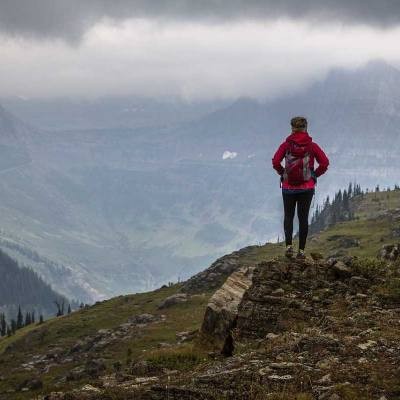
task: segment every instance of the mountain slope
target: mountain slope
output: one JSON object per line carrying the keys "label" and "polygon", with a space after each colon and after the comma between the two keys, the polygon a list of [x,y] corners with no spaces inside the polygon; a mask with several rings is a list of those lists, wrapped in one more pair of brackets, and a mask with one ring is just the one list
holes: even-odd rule
{"label": "mountain slope", "polygon": [[[310,120],[310,132],[325,149],[331,160],[331,169],[318,181],[317,200],[349,181],[356,181],[364,187],[387,186],[400,174],[398,159],[399,152],[400,98],[396,88],[400,83],[400,71],[378,61],[354,71],[335,70],[323,80],[300,93],[266,102],[243,99],[199,118],[175,125],[79,130],[42,132],[27,127],[4,111],[0,112],[0,144],[7,146],[4,156],[14,154],[0,174],[0,215],[3,241],[14,246],[13,256],[23,258],[33,249],[48,262],[31,264],[55,289],[70,297],[77,297],[88,302],[122,293],[150,290],[166,282],[186,279],[220,256],[252,243],[260,243],[274,239],[281,230],[281,202],[278,177],[270,167],[270,159],[276,147],[288,132],[288,122],[293,114],[306,114]],[[52,263],[60,265],[59,269],[47,267]]]}
{"label": "mountain slope", "polygon": [[[394,233],[400,224],[400,191],[367,194],[353,198],[356,219],[333,225],[310,239],[309,252],[319,259],[320,252],[326,257],[336,257],[336,261],[312,261],[290,264],[278,257],[283,251],[283,244],[270,244],[250,247],[217,260],[209,269],[185,283],[162,288],[152,292],[115,298],[59,319],[50,320],[42,326],[24,329],[14,337],[0,340],[0,373],[4,378],[0,383],[0,392],[9,400],[31,398],[32,393],[69,390],[89,383],[106,391],[96,395],[99,389],[87,387],[74,395],[81,400],[89,390],[91,398],[123,398],[134,390],[155,387],[147,399],[163,399],[173,395],[177,398],[204,398],[204,390],[211,399],[225,389],[229,382],[242,383],[245,389],[250,376],[277,376],[261,387],[255,385],[252,399],[263,399],[262,392],[277,393],[285,384],[287,399],[310,398],[311,389],[308,383],[301,386],[301,377],[307,376],[314,387],[331,387],[320,390],[339,394],[343,399],[376,398],[377,393],[394,399],[398,393],[398,370],[394,362],[398,356],[398,318],[394,315],[400,306],[398,264],[388,264],[375,258],[384,244],[395,244],[399,241]],[[223,361],[216,353],[210,357],[210,347],[193,331],[200,328],[209,298],[230,274],[242,267],[257,267],[260,274],[277,269],[281,272],[272,279],[256,279],[259,290],[264,290],[267,283],[279,284],[293,304],[304,304],[306,314],[292,314],[298,320],[286,326],[287,335],[255,340],[246,335],[236,343],[236,356]],[[327,311],[325,318],[308,318],[306,310],[312,303],[318,306],[312,310]],[[337,371],[335,357],[344,362],[341,372]],[[301,339],[302,355],[292,350]],[[268,323],[260,311],[258,324]],[[294,380],[278,380],[285,375],[295,376]],[[362,371],[353,372],[353,365],[361,365]],[[292,392],[301,390],[303,397],[295,397]],[[212,278],[220,283],[210,290]],[[300,275],[292,281],[288,278],[291,273]],[[342,239],[358,239],[350,245]],[[277,305],[282,292],[276,291]],[[327,367],[317,363],[325,359]],[[166,386],[171,388],[169,394],[164,391]],[[328,375],[325,381],[315,382]],[[218,377],[219,385],[212,379]],[[380,353],[378,362],[373,360]],[[351,259],[348,255],[360,257]]]}

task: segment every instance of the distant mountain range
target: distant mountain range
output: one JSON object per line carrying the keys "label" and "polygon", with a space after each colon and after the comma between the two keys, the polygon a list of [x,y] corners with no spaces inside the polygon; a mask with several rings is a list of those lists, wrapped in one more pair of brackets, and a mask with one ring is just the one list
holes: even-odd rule
{"label": "distant mountain range", "polygon": [[11,112],[41,130],[52,131],[86,129],[132,129],[151,126],[167,126],[200,118],[230,103],[227,101],[195,101],[189,102],[175,98],[155,99],[131,96],[113,97],[107,97],[95,99],[73,99],[69,98],[47,99],[28,98],[18,96],[12,97],[0,98],[0,103]]}
{"label": "distant mountain range", "polygon": [[281,229],[280,193],[277,177],[270,167],[270,160],[275,149],[289,132],[289,120],[292,115],[304,114],[310,119],[310,133],[327,152],[331,160],[331,168],[326,176],[320,179],[317,193],[321,198],[354,180],[364,186],[394,185],[400,177],[399,151],[400,109],[400,71],[382,62],[374,62],[354,71],[339,70],[331,72],[327,78],[297,94],[266,102],[242,99],[218,109],[209,104],[210,111],[205,116],[202,110],[162,124],[147,118],[146,123],[112,124],[109,116],[103,129],[83,129],[63,121],[62,128],[53,131],[33,128],[20,121],[5,110],[0,108],[0,204],[1,238],[0,247],[36,270],[58,290],[69,297],[89,301],[121,293],[149,290],[169,280],[183,279],[204,268],[213,259],[236,248],[276,237]]}

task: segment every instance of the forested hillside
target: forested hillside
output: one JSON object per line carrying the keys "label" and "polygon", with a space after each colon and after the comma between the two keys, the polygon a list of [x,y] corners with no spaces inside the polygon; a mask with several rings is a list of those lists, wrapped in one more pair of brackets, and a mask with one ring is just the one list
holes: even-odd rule
{"label": "forested hillside", "polygon": [[20,306],[23,312],[35,313],[38,317],[41,313],[45,316],[55,315],[57,311],[56,301],[68,305],[67,299],[56,292],[46,283],[35,272],[28,268],[19,266],[17,262],[0,250],[0,311],[5,313],[8,318],[16,318],[19,306]]}

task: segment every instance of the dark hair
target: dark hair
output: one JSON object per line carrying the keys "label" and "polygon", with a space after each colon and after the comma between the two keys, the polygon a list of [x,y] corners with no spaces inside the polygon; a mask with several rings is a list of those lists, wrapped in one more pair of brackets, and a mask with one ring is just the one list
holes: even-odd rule
{"label": "dark hair", "polygon": [[292,118],[290,122],[291,126],[294,130],[297,130],[306,129],[308,123],[306,118],[301,116],[297,116],[293,118]]}

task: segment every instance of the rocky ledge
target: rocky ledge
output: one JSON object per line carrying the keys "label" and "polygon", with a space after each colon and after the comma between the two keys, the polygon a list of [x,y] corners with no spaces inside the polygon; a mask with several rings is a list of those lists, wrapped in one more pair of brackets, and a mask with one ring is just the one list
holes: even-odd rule
{"label": "rocky ledge", "polygon": [[[236,272],[213,296],[207,309],[202,329],[202,334],[224,340],[224,346],[215,350],[226,355],[228,346],[233,356],[216,362],[193,375],[191,389],[206,392],[211,390],[230,399],[268,399],[285,392],[290,399],[302,393],[305,399],[400,399],[400,265],[375,259],[363,260],[347,257],[341,259],[299,261],[278,259],[260,263],[250,272]],[[228,297],[233,291],[237,296]],[[245,290],[232,290],[241,287]],[[250,397],[249,390],[254,391]]]}

